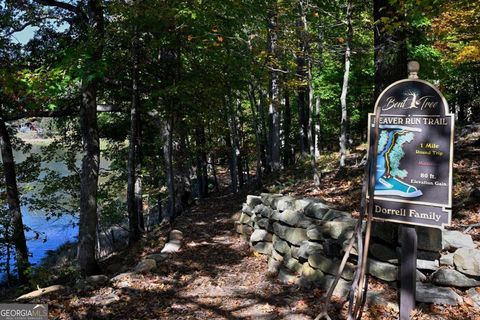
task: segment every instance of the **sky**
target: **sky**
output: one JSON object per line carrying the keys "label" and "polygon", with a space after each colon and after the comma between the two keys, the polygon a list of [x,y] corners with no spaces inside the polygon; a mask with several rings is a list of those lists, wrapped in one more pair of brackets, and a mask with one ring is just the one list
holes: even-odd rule
{"label": "sky", "polygon": [[[33,38],[35,33],[39,28],[34,26],[28,26],[24,30],[15,33],[11,36],[13,40],[23,45]],[[56,31],[60,32],[64,31],[69,27],[68,23],[64,23],[62,24],[56,28]]]}
{"label": "sky", "polygon": [[17,32],[12,35],[12,39],[22,44],[26,44],[29,40],[33,38],[35,31],[38,30],[38,27],[29,27],[31,26],[27,27],[23,30],[19,32]]}

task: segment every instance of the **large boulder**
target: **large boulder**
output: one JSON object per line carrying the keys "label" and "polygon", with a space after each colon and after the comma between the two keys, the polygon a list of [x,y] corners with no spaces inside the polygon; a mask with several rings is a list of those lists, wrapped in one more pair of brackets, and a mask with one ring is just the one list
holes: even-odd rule
{"label": "large boulder", "polygon": [[471,236],[458,231],[446,230],[442,230],[442,250],[448,250],[453,251],[460,248],[467,248],[474,249],[475,245],[473,241]]}
{"label": "large boulder", "polygon": [[388,262],[394,264],[398,264],[398,259],[396,251],[390,246],[374,242],[376,243],[372,243],[369,247],[369,253],[375,258],[379,260],[384,262]]}
{"label": "large boulder", "polygon": [[274,249],[279,253],[284,255],[285,254],[290,252],[290,248],[289,244],[285,241],[281,239],[274,235],[272,238],[272,241]]}
{"label": "large boulder", "polygon": [[261,242],[271,242],[272,240],[272,234],[267,231],[268,230],[260,229],[255,229],[250,238],[250,242],[252,243]]}
{"label": "large boulder", "polygon": [[280,262],[283,262],[284,260],[284,256],[285,254],[280,253],[276,250],[274,250],[276,249],[272,250],[271,257],[272,258]]}
{"label": "large boulder", "polygon": [[307,229],[307,237],[311,240],[315,241],[319,241],[324,240],[323,233],[320,227],[318,226],[312,226]]}
{"label": "large boulder", "polygon": [[454,253],[446,253],[448,254],[441,255],[439,261],[440,265],[443,266],[454,266],[454,260],[453,262]]}
{"label": "large boulder", "polygon": [[295,257],[299,259],[308,260],[308,257],[313,254],[318,253],[322,253],[323,251],[323,246],[322,244],[310,241],[303,241],[296,253]]}
{"label": "large boulder", "polygon": [[417,259],[416,263],[417,267],[417,269],[424,270],[436,271],[439,267],[439,260],[433,260],[435,261],[429,260],[427,260]]}
{"label": "large boulder", "polygon": [[372,224],[372,229],[371,233],[372,237],[380,239],[390,244],[396,244],[398,239],[398,224],[394,223],[386,222],[374,221]]}
{"label": "large boulder", "polygon": [[273,204],[275,200],[283,196],[284,195],[278,194],[276,194],[262,193],[260,196],[263,204],[266,206],[271,207],[273,207]]}
{"label": "large boulder", "polygon": [[367,264],[367,272],[373,276],[382,280],[390,282],[397,280],[398,274],[398,267],[389,263],[383,262],[370,258]]}
{"label": "large boulder", "polygon": [[436,251],[437,252],[421,250],[417,250],[417,259],[428,260],[432,261],[439,260],[440,256],[440,252]]}
{"label": "large boulder", "polygon": [[320,281],[324,276],[325,275],[321,270],[313,268],[307,261],[303,265],[301,274],[302,280],[308,282],[306,283],[316,282]]}
{"label": "large boulder", "polygon": [[173,229],[175,230],[171,230],[169,234],[169,241],[176,240],[180,241],[183,240],[183,232],[179,230]]}
{"label": "large boulder", "polygon": [[442,230],[435,228],[431,228],[425,227],[417,226],[415,227],[417,234],[418,241],[417,248],[420,250],[432,251],[437,252],[442,250]]}
{"label": "large boulder", "polygon": [[105,275],[93,275],[91,276],[87,276],[86,279],[85,279],[88,284],[94,286],[100,286],[108,283],[109,282],[109,278]]}
{"label": "large boulder", "polygon": [[446,287],[439,287],[432,284],[427,283],[423,283],[417,282],[416,287],[416,299],[418,302],[438,304],[456,305],[462,303],[463,301],[462,297],[456,293],[453,289]]}
{"label": "large boulder", "polygon": [[243,236],[241,237],[247,241],[250,239],[251,234],[252,234],[254,229],[251,227],[247,225],[241,224],[237,224],[236,227],[236,232]]}
{"label": "large boulder", "polygon": [[349,231],[353,230],[357,222],[356,220],[352,219],[346,219],[342,221],[328,221],[319,227],[321,231],[324,236],[329,237],[333,239],[337,239],[341,236]]}
{"label": "large boulder", "polygon": [[143,259],[145,260],[141,260],[137,265],[134,270],[137,273],[144,273],[149,272],[157,267],[156,261],[152,259]]}
{"label": "large boulder", "polygon": [[271,219],[277,221],[279,221],[289,226],[295,227],[301,220],[305,219],[304,215],[301,212],[288,209],[284,211],[283,212],[277,211],[272,215]]}
{"label": "large boulder", "polygon": [[[308,261],[311,267],[318,269],[325,273],[331,274],[332,275],[336,275],[340,264],[340,260],[333,260],[326,257],[322,255],[317,253],[318,254],[313,254],[309,256]],[[342,273],[341,277],[347,280],[352,280],[355,269],[352,263],[347,263]]]}
{"label": "large boulder", "polygon": [[279,211],[291,210],[295,208],[295,199],[292,197],[287,196],[283,196],[278,198],[273,201],[273,206]]}
{"label": "large boulder", "polygon": [[262,204],[262,200],[260,196],[251,195],[247,195],[247,198],[246,203],[249,207],[254,208],[258,205],[261,204]]}
{"label": "large boulder", "polygon": [[438,270],[432,274],[432,283],[444,286],[465,287],[471,287],[480,286],[480,281],[468,277],[456,270],[450,269],[442,269],[444,268]]}
{"label": "large boulder", "polygon": [[294,201],[296,202],[295,203],[294,207],[296,211],[297,210],[303,213],[306,207],[313,203],[317,203],[320,202],[316,199],[298,199]]}
{"label": "large boulder", "polygon": [[285,240],[294,245],[300,246],[301,242],[308,239],[306,230],[302,228],[296,228],[284,226],[277,222],[275,222],[273,226],[274,230],[274,233],[279,237]]}
{"label": "large boulder", "polygon": [[322,203],[309,203],[304,209],[304,214],[307,216],[312,218],[321,220],[324,216],[329,211],[329,207],[326,205]]}
{"label": "large boulder", "polygon": [[267,255],[270,255],[272,251],[273,246],[271,242],[256,242],[252,247],[253,250],[259,253]]}
{"label": "large boulder", "polygon": [[473,276],[480,276],[480,250],[465,248],[461,248],[456,250],[453,258],[456,269],[465,274]]}
{"label": "large boulder", "polygon": [[300,261],[290,256],[287,256],[284,262],[285,267],[291,270],[297,272],[295,273],[301,274],[303,268],[303,264],[299,262]]}
{"label": "large boulder", "polygon": [[480,292],[476,290],[479,288],[472,288],[466,291],[467,295],[472,301],[475,308],[480,309]]}
{"label": "large boulder", "polygon": [[244,213],[249,216],[251,216],[253,212],[253,208],[250,206],[244,203],[242,206],[242,213]]}
{"label": "large boulder", "polygon": [[260,212],[259,211],[259,215],[265,218],[271,219],[274,214],[275,214],[276,210],[274,210],[269,207],[264,206]]}
{"label": "large boulder", "polygon": [[260,204],[259,204],[254,207],[252,211],[252,214],[257,214],[261,212],[261,209],[262,211],[264,207],[265,209],[265,205],[262,204],[264,203]]}
{"label": "large boulder", "polygon": [[166,243],[164,247],[161,251],[161,253],[174,253],[180,251],[181,245],[181,241],[179,240],[171,240],[167,243]]}
{"label": "large boulder", "polygon": [[248,224],[250,222],[251,216],[243,212],[242,212],[238,221],[239,223],[244,224]]}
{"label": "large boulder", "polygon": [[310,240],[321,240],[327,238],[337,239],[341,238],[345,238],[345,235],[354,229],[357,222],[357,220],[345,217],[338,220],[326,221],[320,225],[314,225],[308,228],[307,235]]}
{"label": "large boulder", "polygon": [[273,232],[273,225],[270,220],[271,219],[265,218],[260,218],[255,220],[254,227],[256,229],[264,229],[270,232]]}
{"label": "large boulder", "polygon": [[145,259],[152,259],[156,261],[158,263],[165,261],[168,257],[168,254],[164,253],[155,253],[157,254],[152,254],[145,256]]}
{"label": "large boulder", "polygon": [[252,216],[254,215],[260,217],[266,218],[270,218],[271,217],[273,213],[273,209],[269,207],[262,204],[258,204],[252,211]]}

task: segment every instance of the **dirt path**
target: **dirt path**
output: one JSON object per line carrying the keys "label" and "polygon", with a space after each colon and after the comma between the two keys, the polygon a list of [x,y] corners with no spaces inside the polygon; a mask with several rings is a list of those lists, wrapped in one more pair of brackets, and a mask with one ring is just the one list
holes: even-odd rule
{"label": "dirt path", "polygon": [[89,291],[75,291],[48,301],[52,319],[312,319],[318,310],[314,305],[321,293],[317,290],[309,291],[280,283],[275,279],[268,278],[264,272],[267,262],[266,257],[252,253],[248,246],[235,234],[232,215],[239,210],[245,198],[244,194],[220,196],[204,200],[201,204],[192,208],[191,212],[179,218],[174,227],[184,232],[184,241],[181,251],[173,255],[151,272],[144,274],[128,274],[125,280]]}
{"label": "dirt path", "polygon": [[[100,287],[80,290],[72,289],[64,294],[34,302],[49,303],[49,319],[207,319],[312,319],[319,313],[320,299],[325,293],[318,289],[307,289],[281,283],[275,278],[270,278],[266,275],[267,257],[251,252],[249,246],[234,233],[233,215],[238,211],[247,194],[230,194],[206,199],[179,218],[173,227],[182,231],[184,235],[183,245],[180,251],[170,255],[166,261],[160,263],[150,272],[139,274],[131,272],[137,263],[147,254],[160,252],[165,242],[165,236],[152,231],[142,245],[142,252],[131,253],[127,272],[117,280]],[[456,308],[449,307],[423,306],[413,319],[478,319],[469,315],[469,309],[464,306]],[[396,319],[398,315],[382,307],[374,306],[364,313],[362,319]],[[329,311],[331,319],[346,319],[346,306],[336,302]],[[384,292],[388,289],[383,285],[373,283],[369,287],[379,292]],[[432,312],[434,316],[426,316]]]}

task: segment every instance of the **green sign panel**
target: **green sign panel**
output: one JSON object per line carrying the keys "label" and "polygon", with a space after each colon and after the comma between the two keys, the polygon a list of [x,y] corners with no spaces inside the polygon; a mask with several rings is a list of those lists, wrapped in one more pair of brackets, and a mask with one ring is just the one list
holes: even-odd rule
{"label": "green sign panel", "polygon": [[[376,161],[376,170],[374,196],[374,219],[440,228],[450,224],[452,199],[452,176],[454,117],[449,112],[446,100],[436,87],[425,81],[413,79],[397,81],[384,90],[377,100],[374,111],[380,113],[379,123],[378,150]],[[375,114],[369,114],[369,131],[370,143],[373,139]]]}

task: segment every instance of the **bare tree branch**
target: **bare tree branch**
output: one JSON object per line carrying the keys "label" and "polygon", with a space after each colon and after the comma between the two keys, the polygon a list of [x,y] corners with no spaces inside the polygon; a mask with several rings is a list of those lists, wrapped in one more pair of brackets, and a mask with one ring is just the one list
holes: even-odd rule
{"label": "bare tree branch", "polygon": [[47,6],[59,8],[64,9],[73,13],[74,13],[83,18],[86,18],[85,14],[80,8],[80,7],[67,3],[55,0],[34,0],[36,3]]}
{"label": "bare tree branch", "polygon": [[[26,118],[41,117],[47,117],[56,118],[74,115],[77,114],[78,116],[79,108],[77,107],[70,108],[58,110],[38,110],[26,111],[3,117],[4,116],[0,115],[0,120],[7,122],[18,120]],[[118,106],[103,104],[99,104],[97,107],[97,112],[118,112],[121,110]]]}

